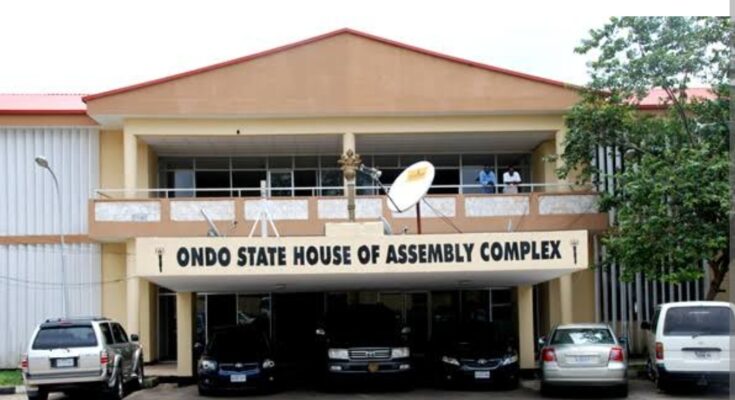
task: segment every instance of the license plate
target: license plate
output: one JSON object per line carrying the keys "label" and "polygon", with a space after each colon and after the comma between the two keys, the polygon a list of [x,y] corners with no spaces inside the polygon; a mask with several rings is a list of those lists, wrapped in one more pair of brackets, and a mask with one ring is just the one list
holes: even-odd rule
{"label": "license plate", "polygon": [[369,363],[368,366],[368,370],[370,373],[374,373],[378,371],[379,369],[379,364],[377,363]]}
{"label": "license plate", "polygon": [[712,353],[707,351],[694,351],[696,358],[701,359],[711,359],[712,357]]}
{"label": "license plate", "polygon": [[60,359],[56,359],[55,367],[59,368],[65,368],[74,367],[74,358],[58,358]]}
{"label": "license plate", "polygon": [[490,379],[490,371],[475,371],[474,374],[475,379]]}
{"label": "license plate", "polygon": [[573,355],[572,360],[577,363],[593,363],[597,361],[595,356],[587,355],[581,355],[579,356],[574,356]]}
{"label": "license plate", "polygon": [[242,383],[247,382],[247,375],[243,374],[238,374],[236,375],[231,375],[230,378],[230,382],[235,383]]}

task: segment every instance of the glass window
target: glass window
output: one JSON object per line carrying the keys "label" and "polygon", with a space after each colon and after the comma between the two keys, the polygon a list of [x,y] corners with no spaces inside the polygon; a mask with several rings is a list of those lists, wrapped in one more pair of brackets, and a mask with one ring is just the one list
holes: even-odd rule
{"label": "glass window", "polygon": [[230,161],[229,157],[208,157],[206,158],[195,158],[195,167],[197,170],[206,169],[230,170]]}
{"label": "glass window", "polygon": [[321,168],[339,168],[340,166],[338,162],[339,158],[340,160],[340,155],[324,155],[320,157],[320,164]]}
{"label": "glass window", "polygon": [[[428,193],[431,194],[447,194],[458,193],[459,180],[460,180],[458,169],[436,169],[433,184]],[[433,186],[442,186],[444,185],[450,185],[455,187],[443,188]]]}
{"label": "glass window", "polygon": [[32,348],[35,350],[46,350],[60,348],[70,348],[93,347],[97,345],[97,341],[95,333],[91,325],[72,325],[68,326],[54,326],[41,328],[34,341]]}
{"label": "glass window", "polygon": [[316,156],[296,156],[294,162],[295,160],[295,168],[318,168],[319,158]]}
{"label": "glass window", "polygon": [[192,197],[194,193],[191,189],[194,189],[194,174],[193,170],[176,170],[166,172],[166,188],[175,190],[169,191],[169,197]]}
{"label": "glass window", "polygon": [[481,166],[466,166],[466,165],[462,167],[462,183],[463,181],[462,193],[482,193],[482,188],[478,186],[472,188],[472,185],[479,185],[478,179],[479,173],[483,167]]}
{"label": "glass window", "polygon": [[489,290],[462,290],[461,295],[462,323],[480,323],[489,322]]}
{"label": "glass window", "polygon": [[101,323],[99,326],[105,341],[106,342],[104,343],[109,345],[114,344],[114,341],[111,329],[108,323]]}
{"label": "glass window", "polygon": [[[228,189],[231,187],[230,182],[230,171],[197,171],[195,176],[197,189],[216,189],[221,188]],[[199,191],[196,193],[196,197],[227,197],[231,196],[231,192],[227,189],[222,191]]]}
{"label": "glass window", "polygon": [[[274,197],[281,196],[292,196],[293,192],[291,189],[293,185],[293,177],[291,171],[273,171],[269,171],[270,177],[270,183],[271,191],[270,195]],[[284,189],[278,189],[280,188],[286,188]]]}
{"label": "glass window", "polygon": [[184,157],[178,158],[163,158],[159,163],[163,169],[171,170],[174,169],[193,169],[193,159],[188,157]]}
{"label": "glass window", "polygon": [[558,329],[555,331],[550,343],[551,345],[570,344],[578,345],[597,344],[614,344],[615,340],[609,329],[601,328],[576,328],[572,329]]}
{"label": "glass window", "polygon": [[[294,186],[297,188],[301,187],[304,188],[312,188],[317,186],[317,178],[318,170],[294,170]],[[317,193],[311,189],[306,189],[302,190],[295,190],[295,196],[313,196]]]}
{"label": "glass window", "polygon": [[265,180],[267,185],[267,173],[264,169],[263,171],[232,171],[233,188],[242,188],[249,189],[236,192],[233,194],[243,197],[260,197],[260,182]]}
{"label": "glass window", "polygon": [[728,307],[706,306],[693,306],[689,307],[675,307],[669,308],[666,314],[664,322],[664,336],[687,336],[720,335],[725,336],[729,335],[735,331],[735,321],[732,310]]}
{"label": "glass window", "polygon": [[425,158],[429,161],[435,166],[439,167],[446,166],[454,166],[459,167],[459,155],[429,155]]}
{"label": "glass window", "polygon": [[404,167],[407,167],[417,162],[421,161],[425,159],[425,156],[421,155],[401,155],[400,158],[400,165]]}
{"label": "glass window", "polygon": [[327,189],[322,189],[320,195],[323,196],[341,196],[343,192],[343,179],[341,170],[322,170],[320,178],[320,186],[329,188]]}
{"label": "glass window", "polygon": [[462,162],[463,166],[475,166],[481,168],[485,165],[495,166],[495,154],[462,154]]}
{"label": "glass window", "polygon": [[440,292],[432,292],[431,296],[432,318],[434,328],[440,329],[440,328],[457,324],[459,320],[459,291],[442,291]]}
{"label": "glass window", "polygon": [[495,306],[495,304],[512,304],[512,294],[510,289],[491,289],[492,302]]}
{"label": "glass window", "polygon": [[232,159],[232,165],[233,169],[260,169],[264,170],[267,168],[266,157],[239,157]]}
{"label": "glass window", "polygon": [[219,328],[232,326],[236,324],[237,309],[236,296],[233,294],[209,294],[206,302],[207,310],[207,326],[209,333],[209,339],[211,340],[212,333]]}
{"label": "glass window", "polygon": [[112,325],[112,330],[114,338],[116,343],[127,343],[128,339],[127,335],[123,329],[119,324],[115,323],[113,324]]}
{"label": "glass window", "polygon": [[293,159],[289,155],[285,157],[269,157],[268,164],[268,169],[281,168],[286,168],[290,169],[293,168]]}
{"label": "glass window", "polygon": [[399,157],[396,155],[374,155],[373,158],[373,166],[377,168],[394,167],[399,167]]}

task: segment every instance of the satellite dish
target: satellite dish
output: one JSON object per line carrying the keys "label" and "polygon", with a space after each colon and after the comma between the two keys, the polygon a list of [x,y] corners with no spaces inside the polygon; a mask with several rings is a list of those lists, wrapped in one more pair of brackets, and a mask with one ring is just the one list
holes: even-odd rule
{"label": "satellite dish", "polygon": [[421,200],[427,193],[435,177],[435,168],[429,161],[420,161],[407,168],[395,179],[387,195],[393,200],[388,202],[388,208],[395,212],[405,212]]}

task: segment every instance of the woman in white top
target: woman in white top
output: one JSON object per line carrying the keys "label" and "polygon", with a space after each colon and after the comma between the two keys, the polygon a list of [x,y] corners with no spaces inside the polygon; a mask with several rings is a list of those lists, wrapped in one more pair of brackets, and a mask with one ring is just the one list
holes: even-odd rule
{"label": "woman in white top", "polygon": [[518,187],[517,185],[521,183],[521,178],[519,173],[514,170],[514,166],[511,165],[507,171],[503,175],[503,184],[506,185],[504,189],[504,193],[514,193],[512,194],[518,193]]}

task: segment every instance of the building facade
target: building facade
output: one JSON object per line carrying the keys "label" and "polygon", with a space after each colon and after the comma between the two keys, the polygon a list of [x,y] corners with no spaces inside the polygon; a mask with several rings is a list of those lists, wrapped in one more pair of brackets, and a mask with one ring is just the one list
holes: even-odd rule
{"label": "building facade", "polygon": [[[7,200],[0,206],[1,324],[7,332],[0,344],[0,368],[15,367],[33,327],[43,319],[61,315],[61,231],[66,235],[66,278],[70,315],[103,315],[118,320],[142,339],[147,362],[176,361],[179,375],[191,375],[193,343],[206,341],[212,328],[264,320],[271,335],[294,355],[313,331],[314,324],[331,308],[354,303],[384,303],[413,331],[414,348],[420,353],[430,339],[434,325],[449,321],[490,320],[515,334],[523,368],[533,368],[535,341],[560,322],[611,321],[620,333],[636,338],[636,321],[646,319],[656,302],[703,297],[702,283],[677,288],[644,281],[620,284],[616,272],[589,269],[603,254],[598,241],[614,217],[597,210],[598,191],[609,187],[576,186],[555,176],[556,163],[545,158],[560,153],[565,134],[564,113],[580,98],[579,87],[440,54],[356,31],[345,29],[257,54],[141,84],[92,95],[0,96],[0,185]],[[381,169],[383,183],[390,184],[404,168],[424,159],[436,166],[434,183],[423,205],[419,235],[415,209],[402,213],[391,212],[378,184],[365,174],[357,174],[356,222],[348,222],[347,188],[338,159],[351,149],[369,166]],[[36,155],[44,154],[60,179],[61,205],[57,202],[50,174],[33,163]],[[523,177],[517,193],[503,193],[502,176],[512,165]],[[497,175],[496,193],[486,193],[476,179],[486,165]],[[601,149],[596,161],[614,169],[621,161],[612,149]],[[222,237],[210,237],[213,225]]]}

